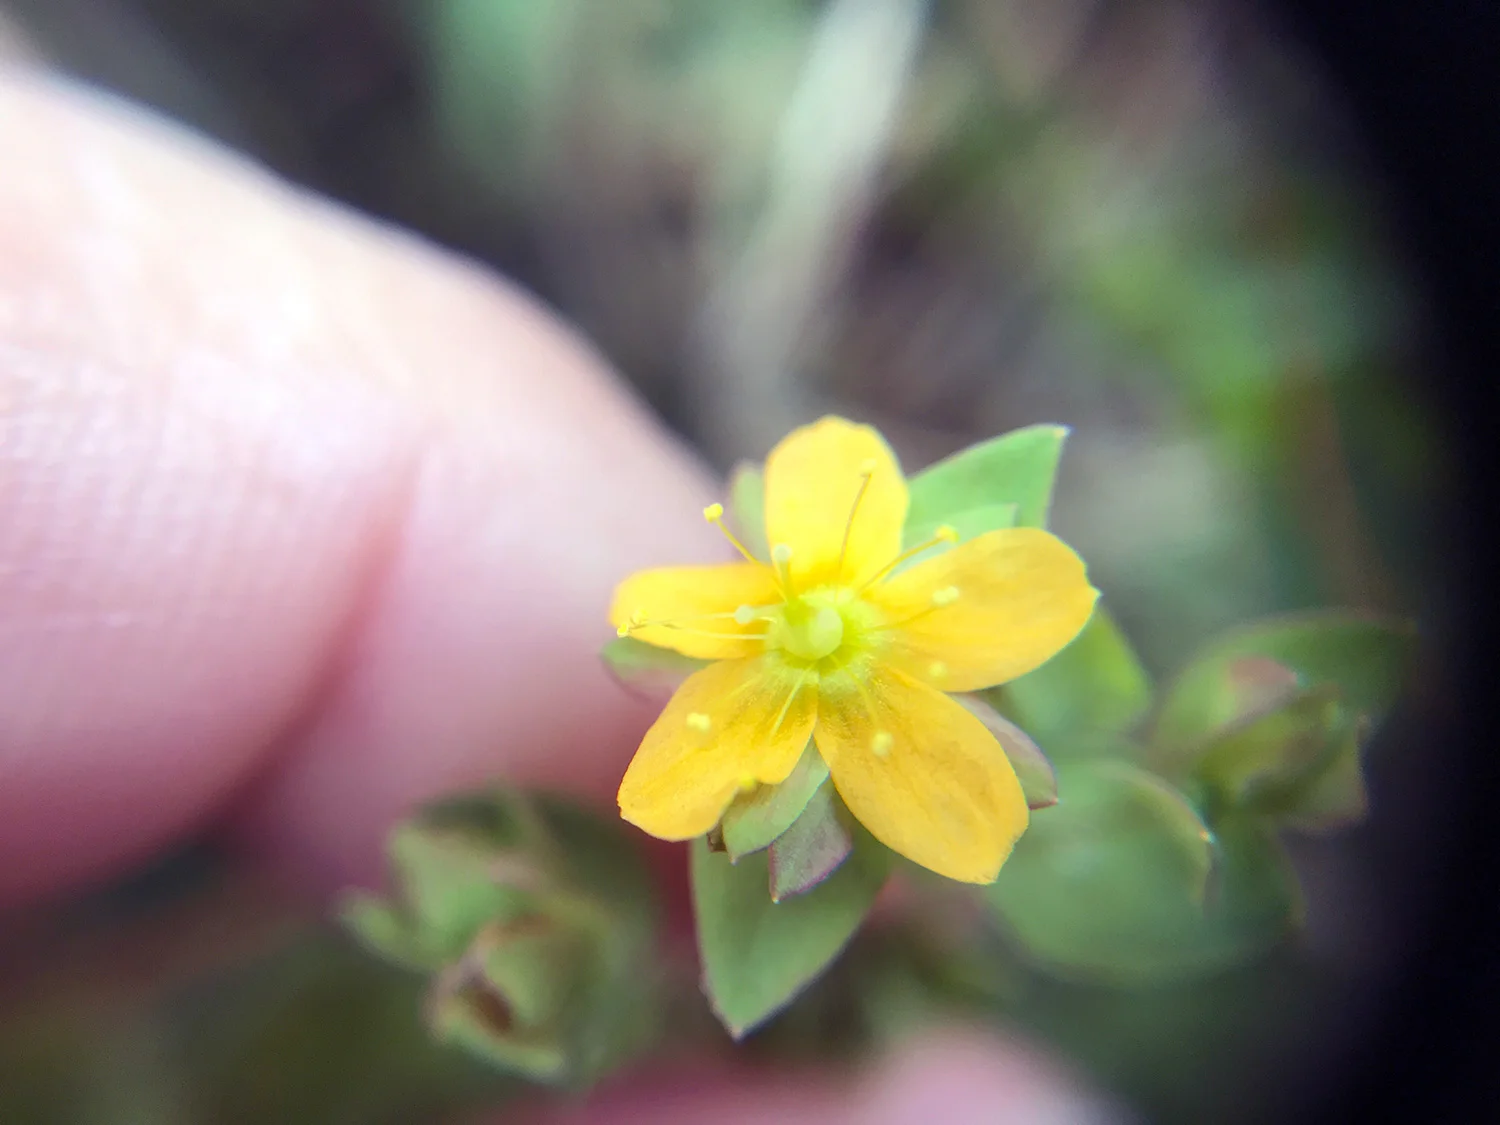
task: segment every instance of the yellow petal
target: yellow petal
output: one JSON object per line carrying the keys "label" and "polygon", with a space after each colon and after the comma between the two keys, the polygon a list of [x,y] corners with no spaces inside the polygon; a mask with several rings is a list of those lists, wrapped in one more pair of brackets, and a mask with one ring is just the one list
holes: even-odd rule
{"label": "yellow petal", "polygon": [[849,809],[878,840],[917,863],[947,877],[968,883],[991,883],[1029,821],[1026,797],[1003,749],[978,718],[944,694],[892,669],[883,669],[862,685],[824,681],[814,742],[829,766],[836,789]]}
{"label": "yellow petal", "polygon": [[1009,681],[1042,665],[1075,638],[1088,621],[1099,593],[1087,582],[1083,561],[1062,541],[1040,529],[1022,528],[990,532],[900,573],[869,591],[868,598],[882,607],[891,623],[891,647],[881,658],[946,692],[972,691]]}
{"label": "yellow petal", "polygon": [[764,657],[718,662],[688,677],[645,737],[622,781],[617,797],[623,818],[662,840],[683,840],[697,837],[715,826],[743,783],[777,784],[786,779],[805,749],[817,715],[817,688]]}
{"label": "yellow petal", "polygon": [[789,562],[796,591],[840,581],[855,585],[875,575],[899,554],[908,501],[907,486],[894,455],[876,429],[830,416],[793,432],[769,453],[765,471],[765,502],[767,539],[774,549],[778,543],[792,549]]}
{"label": "yellow petal", "polygon": [[610,613],[611,622],[619,629],[635,621],[646,623],[630,628],[630,634],[644,642],[703,659],[725,659],[755,655],[765,648],[756,636],[766,631],[766,622],[757,619],[742,625],[734,616],[740,606],[762,607],[782,602],[773,574],[767,567],[746,562],[718,565],[662,568],[639,572],[626,579],[616,589]]}

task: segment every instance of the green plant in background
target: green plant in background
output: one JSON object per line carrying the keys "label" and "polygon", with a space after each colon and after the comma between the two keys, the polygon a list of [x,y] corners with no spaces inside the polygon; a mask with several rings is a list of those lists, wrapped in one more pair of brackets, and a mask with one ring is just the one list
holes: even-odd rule
{"label": "green plant in background", "polygon": [[[670,785],[656,794],[691,839],[691,881],[705,992],[714,1012],[736,1039],[755,1030],[813,988],[860,932],[890,877],[927,888],[877,958],[852,958],[841,987],[866,997],[883,995],[898,977],[936,1008],[957,1003],[1005,1011],[1005,992],[974,984],[995,952],[984,933],[960,927],[946,938],[967,946],[944,960],[976,973],[968,984],[956,968],[941,985],[890,974],[945,925],[930,896],[980,900],[1023,964],[1060,979],[1120,984],[1167,982],[1219,972],[1262,956],[1295,931],[1302,911],[1296,874],[1279,840],[1283,831],[1329,832],[1361,818],[1366,808],[1360,754],[1372,721],[1389,708],[1412,657],[1413,631],[1403,623],[1331,611],[1275,618],[1236,629],[1208,645],[1159,692],[1103,606],[1056,657],[1000,687],[962,698],[963,707],[1002,751],[1030,813],[1028,825],[995,875],[956,882],[923,869],[925,853],[875,815],[867,831],[811,739],[779,780],[738,786],[738,764],[713,760],[718,748],[689,722],[683,758],[702,780],[729,771],[704,812]],[[498,795],[438,806],[396,832],[391,845],[403,893],[396,907],[358,896],[344,910],[345,921],[379,954],[433,975],[428,1014],[433,1030],[517,1073],[548,1082],[586,1080],[650,1042],[640,1025],[620,1016],[638,1006],[650,956],[650,898],[608,827],[557,807]],[[903,542],[921,550],[939,526],[961,543],[1010,527],[1044,525],[1065,428],[1037,426],[982,443],[913,478]],[[726,614],[648,621],[629,608],[633,595],[616,604],[624,635],[604,648],[603,659],[621,684],[661,701],[711,662],[702,654],[753,640],[756,617]],[[742,465],[731,482],[732,519],[748,551],[764,549],[764,484],[758,468]],[[699,657],[646,643],[690,622],[701,631],[680,642]],[[778,583],[789,582],[787,560],[773,555]],[[962,818],[937,830],[985,831]],[[609,870],[606,879],[559,873]],[[897,839],[905,858],[876,838]],[[630,815],[629,782],[620,801]]]}
{"label": "green plant in background", "polygon": [[398,894],[392,903],[362,892],[348,895],[340,912],[345,924],[371,950],[400,966],[431,975],[424,1009],[431,1032],[519,1075],[554,1084],[585,1084],[645,1048],[654,1036],[656,910],[652,889],[635,852],[622,839],[619,829],[556,800],[495,791],[436,803],[394,831],[389,845]]}

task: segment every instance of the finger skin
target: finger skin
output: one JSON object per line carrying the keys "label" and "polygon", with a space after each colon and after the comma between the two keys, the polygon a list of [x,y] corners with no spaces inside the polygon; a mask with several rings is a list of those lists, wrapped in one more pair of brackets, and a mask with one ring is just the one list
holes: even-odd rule
{"label": "finger skin", "polygon": [[15,902],[116,871],[235,804],[243,835],[328,884],[371,877],[388,822],[421,797],[497,776],[567,786],[606,802],[649,716],[616,689],[595,659],[613,583],[638,566],[720,557],[697,512],[712,494],[699,470],[626,395],[595,354],[529,301],[474,266],[292,190],[250,165],[116,102],[33,78],[0,79],[0,596],[0,901]]}
{"label": "finger skin", "polygon": [[853,1073],[841,1075],[783,1063],[772,1069],[710,1072],[681,1066],[657,1077],[633,1077],[573,1102],[515,1107],[502,1120],[515,1125],[754,1125],[1100,1125],[1129,1120],[1121,1109],[1083,1091],[1072,1077],[1019,1042],[977,1029],[952,1029],[941,1035],[915,1039],[891,1048]]}

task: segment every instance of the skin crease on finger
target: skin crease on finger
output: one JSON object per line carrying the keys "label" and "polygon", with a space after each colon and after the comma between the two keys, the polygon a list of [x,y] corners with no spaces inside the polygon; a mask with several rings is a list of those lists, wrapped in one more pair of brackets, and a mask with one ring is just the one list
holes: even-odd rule
{"label": "skin crease on finger", "polygon": [[262,850],[291,856],[323,886],[372,877],[388,822],[420,797],[500,776],[584,790],[606,802],[648,718],[607,679],[596,659],[613,582],[638,566],[721,555],[696,513],[711,495],[702,472],[651,423],[589,350],[528,301],[479,269],[291,190],[252,166],[121,104],[42,80],[0,80],[0,605],[0,898],[13,902],[110,873],[202,823],[252,781],[237,819]]}

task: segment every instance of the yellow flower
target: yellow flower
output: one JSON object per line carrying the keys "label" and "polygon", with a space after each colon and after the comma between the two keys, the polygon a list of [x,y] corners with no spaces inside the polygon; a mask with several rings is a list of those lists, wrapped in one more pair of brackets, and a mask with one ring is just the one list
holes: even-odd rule
{"label": "yellow flower", "polygon": [[[786,780],[811,738],[847,808],[884,844],[937,873],[966,882],[990,883],[1028,823],[1027,800],[1001,747],[979,719],[946,694],[987,688],[1032,671],[1069,643],[1086,624],[1097,596],[1077,555],[1052,534],[1029,528],[993,531],[958,545],[952,528],[940,528],[933,541],[901,551],[909,491],[894,456],[876,430],[831,416],[794,432],[772,451],[765,466],[765,521],[771,559],[719,565],[654,569],[633,575],[617,588],[610,616],[622,635],[714,662],[686,679],[647,734],[619,786],[623,818],[661,839],[687,840],[712,830],[737,794]],[[716,503],[704,515],[722,528],[722,508]]]}

